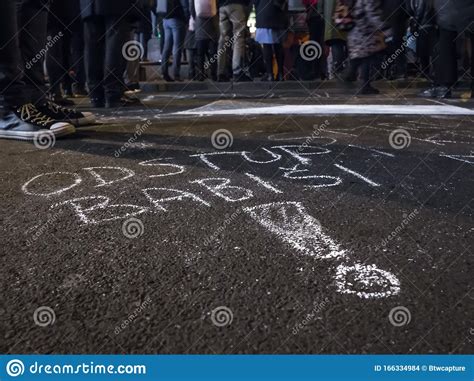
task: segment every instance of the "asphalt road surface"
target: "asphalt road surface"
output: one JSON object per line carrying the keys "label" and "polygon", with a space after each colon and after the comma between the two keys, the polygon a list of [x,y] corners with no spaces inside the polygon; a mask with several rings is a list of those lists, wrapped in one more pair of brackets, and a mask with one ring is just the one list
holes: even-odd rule
{"label": "asphalt road surface", "polygon": [[[2,220],[0,283],[0,351],[8,353],[472,353],[474,340],[473,309],[474,294],[473,277],[474,102],[457,100],[444,103],[417,100],[397,92],[388,96],[350,98],[325,94],[299,95],[282,93],[220,97],[216,95],[159,94],[144,96],[144,107],[99,113],[102,124],[81,129],[74,137],[59,139],[48,149],[24,142],[0,141]],[[402,107],[397,116],[385,107]]]}

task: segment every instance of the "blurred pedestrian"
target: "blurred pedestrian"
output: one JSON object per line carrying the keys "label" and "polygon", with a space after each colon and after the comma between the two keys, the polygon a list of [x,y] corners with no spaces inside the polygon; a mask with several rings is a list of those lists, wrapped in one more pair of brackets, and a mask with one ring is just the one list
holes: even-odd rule
{"label": "blurred pedestrian", "polygon": [[[284,66],[283,42],[287,36],[288,18],[288,2],[285,0],[255,0],[256,14],[256,41],[263,44],[263,51],[266,73],[262,79],[264,81],[282,81],[284,77],[283,64]],[[277,76],[275,77],[273,71],[273,58],[274,54],[277,62]]]}
{"label": "blurred pedestrian", "polygon": [[[168,82],[181,81],[181,77],[180,73],[182,54],[186,30],[188,26],[190,14],[189,13],[189,0],[158,0],[158,9],[163,10],[164,12],[163,26],[164,32],[164,44],[161,63],[163,79]],[[173,77],[170,76],[169,71],[169,67],[172,52],[172,67]],[[161,4],[166,3],[164,7]]]}
{"label": "blurred pedestrian", "polygon": [[[457,61],[458,57],[456,45],[458,34],[467,32],[471,37],[471,47],[474,31],[474,2],[471,0],[434,0],[434,7],[438,29],[438,48],[435,67],[435,85],[419,94],[423,97],[444,98],[452,98],[452,91],[458,80],[458,65]],[[471,71],[473,65],[471,56]],[[474,83],[472,86],[474,91]]]}
{"label": "blurred pedestrian", "polygon": [[323,0],[323,6],[325,26],[324,40],[326,45],[330,48],[332,56],[332,67],[330,71],[330,76],[335,76],[339,74],[343,71],[345,62],[348,56],[347,47],[347,33],[336,28],[334,24],[333,18],[336,8],[337,0]]}
{"label": "blurred pedestrian", "polygon": [[386,40],[392,33],[383,21],[383,11],[381,5],[380,0],[357,0],[353,6],[352,11],[354,26],[348,33],[348,45],[350,60],[349,70],[344,75],[345,80],[354,80],[357,76],[357,72],[360,68],[360,77],[362,84],[359,94],[377,94],[380,92],[372,86],[371,67],[375,60],[378,54],[386,49]]}
{"label": "blurred pedestrian", "polygon": [[72,41],[74,34],[82,33],[81,19],[78,16],[80,12],[79,0],[72,0],[67,3],[61,0],[53,0],[49,9],[48,18],[48,39],[58,39],[48,51],[46,57],[46,68],[49,80],[49,95],[51,100],[58,104],[70,106],[75,103],[66,98],[66,96],[72,96],[72,90],[73,78],[69,75],[83,69],[78,67],[84,61],[74,62],[72,47]]}
{"label": "blurred pedestrian", "polygon": [[[186,33],[184,46],[186,50],[188,62],[188,79],[192,80],[196,79],[197,53],[197,47],[195,37],[195,19],[191,15]],[[190,6],[193,1],[195,0],[190,0]]]}
{"label": "blurred pedestrian", "polygon": [[113,1],[107,0],[80,0],[81,10],[81,15],[84,21],[85,49],[85,61],[89,94],[93,107],[105,107],[110,108],[128,105],[128,103],[122,96],[125,86],[122,79],[126,64],[123,52],[127,55],[124,46],[130,35],[130,16],[135,13],[132,4],[132,0],[117,0]]}
{"label": "blurred pedestrian", "polygon": [[207,76],[206,70],[210,68],[210,76],[213,81],[217,81],[217,62],[218,58],[217,51],[217,47],[219,39],[219,17],[217,13],[217,0],[191,0],[191,15],[195,21],[194,27],[195,31],[195,38],[197,49],[197,80],[204,81]]}
{"label": "blurred pedestrian", "polygon": [[229,80],[227,73],[227,64],[228,52],[232,51],[232,72],[233,80],[237,82],[245,82],[252,81],[252,78],[248,75],[244,69],[245,55],[245,30],[249,16],[250,0],[219,0],[219,18],[220,36],[218,46],[218,50],[220,53],[218,57],[218,80],[224,82]]}
{"label": "blurred pedestrian", "polygon": [[306,21],[309,33],[309,38],[311,43],[315,43],[320,46],[319,53],[311,62],[312,66],[312,79],[324,79],[324,71],[322,67],[322,62],[324,62],[323,52],[325,28],[325,22],[322,13],[323,9],[322,0],[303,0],[306,10]]}

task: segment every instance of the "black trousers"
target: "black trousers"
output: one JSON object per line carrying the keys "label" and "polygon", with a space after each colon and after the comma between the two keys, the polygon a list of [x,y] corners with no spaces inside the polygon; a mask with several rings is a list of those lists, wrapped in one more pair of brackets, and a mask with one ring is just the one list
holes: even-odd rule
{"label": "black trousers", "polygon": [[122,78],[126,65],[126,60],[122,53],[122,49],[130,34],[130,26],[128,21],[122,17],[106,16],[95,16],[84,19],[85,58],[85,62],[87,81],[91,98],[103,100],[104,98],[113,101],[119,100],[125,87]]}
{"label": "black trousers", "polygon": [[[317,42],[323,49],[324,44],[325,20],[320,16],[314,16],[307,20],[307,24],[309,31],[309,36],[310,40]],[[314,79],[323,78],[325,74],[323,65],[325,64],[325,59],[324,54],[319,58],[317,58],[311,61],[312,62]]]}
{"label": "black trousers", "polygon": [[[210,70],[211,78],[216,78],[217,74],[217,53],[218,43],[210,39],[206,40],[196,40],[197,50],[197,68],[198,76],[206,78],[206,71],[208,67]],[[205,65],[206,57],[208,58],[208,63]]]}
{"label": "black trousers", "polygon": [[438,55],[436,59],[436,83],[441,86],[451,87],[455,85],[458,78],[457,55],[456,40],[458,35],[456,31],[451,31],[440,28],[439,30],[438,51]]}
{"label": "black trousers", "polygon": [[5,111],[22,104],[31,102],[36,103],[43,101],[46,93],[43,69],[44,58],[47,50],[51,46],[51,41],[47,42],[46,38],[47,16],[47,10],[40,0],[23,0],[9,1],[1,0],[0,5],[0,108]]}

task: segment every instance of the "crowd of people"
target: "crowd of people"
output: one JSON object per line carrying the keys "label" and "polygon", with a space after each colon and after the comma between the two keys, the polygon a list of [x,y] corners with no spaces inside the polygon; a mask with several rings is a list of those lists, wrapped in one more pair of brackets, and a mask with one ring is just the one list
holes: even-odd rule
{"label": "crowd of people", "polygon": [[[127,95],[129,90],[139,90],[140,60],[147,60],[149,40],[154,36],[159,39],[162,79],[169,82],[182,80],[182,63],[186,61],[188,80],[228,82],[273,81],[318,79],[322,80],[334,78],[348,82],[360,81],[358,93],[367,95],[380,93],[372,84],[374,79],[400,79],[411,75],[428,79],[432,86],[421,93],[422,97],[449,98],[465,73],[474,92],[474,0],[1,0],[0,5],[0,137],[30,140],[45,132],[59,136],[73,133],[78,126],[94,123],[94,113],[74,110],[72,97],[89,97],[92,108],[114,108],[137,104],[138,99]],[[129,60],[124,49],[132,40],[142,47],[139,56]],[[249,28],[249,18],[255,17],[255,28]]]}

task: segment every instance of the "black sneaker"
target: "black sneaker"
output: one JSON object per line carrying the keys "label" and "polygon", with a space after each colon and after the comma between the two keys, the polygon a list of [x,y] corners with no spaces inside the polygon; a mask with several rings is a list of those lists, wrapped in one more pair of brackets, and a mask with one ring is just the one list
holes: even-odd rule
{"label": "black sneaker", "polygon": [[59,94],[50,94],[47,99],[54,103],[63,106],[67,106],[67,107],[76,105],[74,103],[74,102]]}
{"label": "black sneaker", "polygon": [[107,99],[105,107],[108,108],[117,108],[128,107],[141,106],[142,104],[140,100],[136,97],[132,97],[125,94],[123,94],[121,98],[117,99]]}
{"label": "black sneaker", "polygon": [[437,91],[437,87],[434,87],[434,86],[420,92],[418,95],[418,97],[427,98],[435,98],[436,96]]}
{"label": "black sneaker", "polygon": [[367,85],[361,88],[360,93],[362,95],[376,95],[380,94],[380,92],[379,90],[375,88],[370,85]]}
{"label": "black sneaker", "polygon": [[54,103],[55,102],[47,101],[44,104],[37,106],[38,110],[53,119],[59,121],[63,121],[72,124],[76,126],[82,126],[92,124],[96,121],[94,114],[87,112],[80,112],[74,109],[67,108]]}
{"label": "black sneaker", "polygon": [[0,138],[24,140],[31,140],[42,139],[42,135],[51,135],[57,137],[68,135],[75,132],[75,127],[71,124],[54,120],[46,115],[42,114],[33,104],[26,104],[14,110],[6,113],[3,117],[0,117]]}

